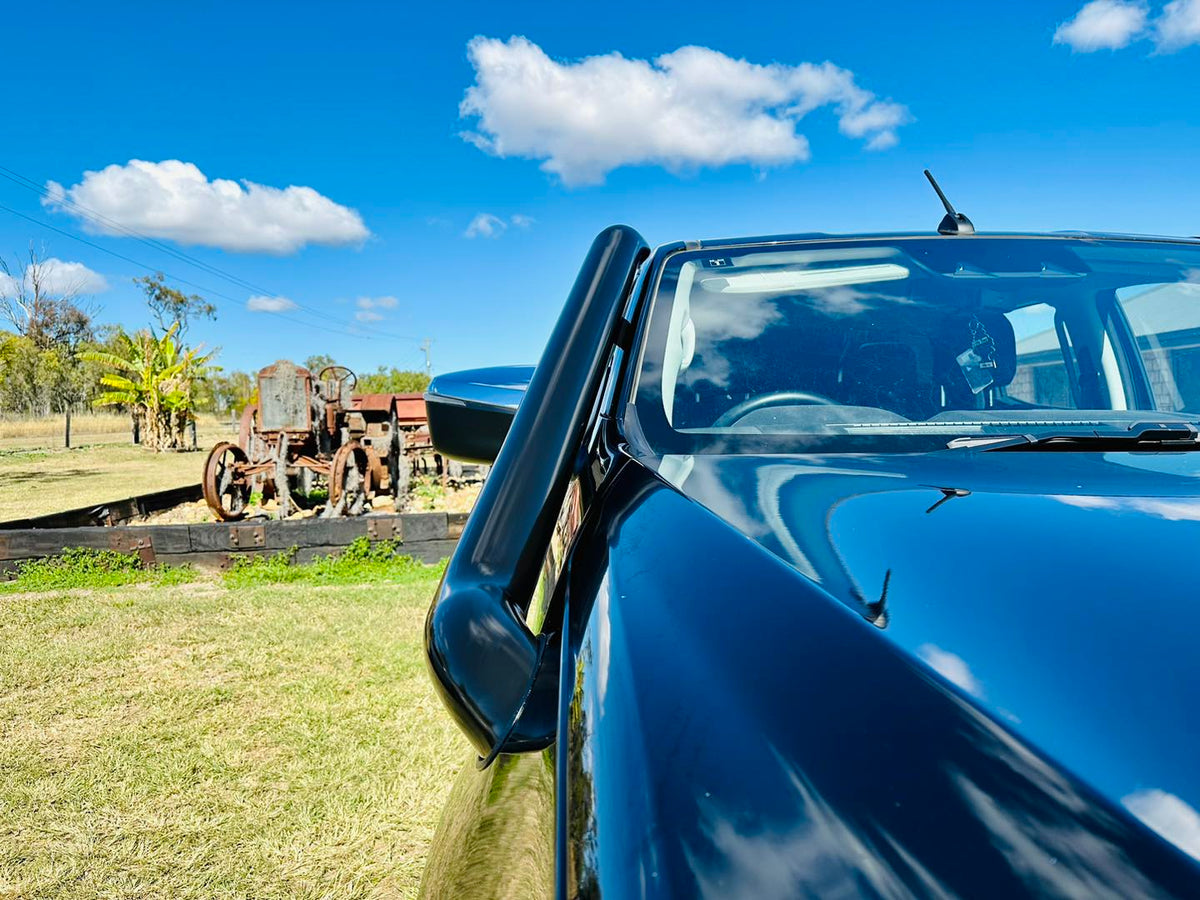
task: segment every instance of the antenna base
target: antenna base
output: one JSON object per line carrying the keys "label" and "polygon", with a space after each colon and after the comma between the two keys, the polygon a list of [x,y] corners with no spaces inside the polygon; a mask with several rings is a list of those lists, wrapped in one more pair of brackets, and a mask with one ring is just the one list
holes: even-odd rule
{"label": "antenna base", "polygon": [[947,213],[940,222],[937,229],[938,233],[944,235],[975,235],[975,227],[968,217],[960,213],[952,214]]}

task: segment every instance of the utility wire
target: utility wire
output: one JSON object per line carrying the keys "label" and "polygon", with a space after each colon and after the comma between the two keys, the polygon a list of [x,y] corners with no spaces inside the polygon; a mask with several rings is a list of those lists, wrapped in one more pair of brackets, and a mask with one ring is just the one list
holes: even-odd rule
{"label": "utility wire", "polygon": [[[239,305],[241,301],[233,297],[187,280],[114,251],[67,231],[0,204],[0,210],[88,246],[152,273],[159,272],[173,281]],[[336,320],[342,327],[338,330],[353,337],[371,340],[386,338],[415,341],[415,338],[393,335],[375,330],[370,334],[349,330],[340,320]],[[316,324],[281,312],[272,314],[295,323],[324,331],[332,330],[327,326]]]}
{"label": "utility wire", "polygon": [[[215,276],[258,294],[273,296],[279,293],[262,287],[195,257],[74,201],[64,196],[55,196],[38,182],[7,167],[0,165],[0,176],[55,203],[75,211],[83,218],[102,222],[118,232]],[[152,272],[159,271],[147,265],[120,255],[48,224],[0,206],[0,208],[20,217],[76,240]],[[295,305],[309,314],[344,327],[344,320],[306,304],[292,300]],[[171,275],[172,280],[240,305],[241,300]],[[417,338],[373,329],[373,334],[378,337],[417,342]],[[291,321],[303,321],[294,317],[283,316]]]}
{"label": "utility wire", "polygon": [[0,176],[57,204],[75,211],[83,218],[101,222],[112,229],[151,247],[199,268],[236,285],[260,294],[270,294],[270,291],[234,275],[225,272],[215,266],[142,233],[64,196],[53,196],[49,190],[33,180],[4,166],[0,166]]}

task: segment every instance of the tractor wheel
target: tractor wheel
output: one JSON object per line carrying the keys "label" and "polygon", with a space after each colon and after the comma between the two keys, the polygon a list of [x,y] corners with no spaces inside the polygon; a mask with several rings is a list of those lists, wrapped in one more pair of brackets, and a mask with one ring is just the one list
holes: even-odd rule
{"label": "tractor wheel", "polygon": [[233,521],[243,518],[250,498],[250,486],[243,473],[238,470],[248,463],[247,454],[237,445],[227,442],[220,442],[210,451],[205,464],[202,488],[206,502],[220,520]]}
{"label": "tractor wheel", "polygon": [[330,508],[339,509],[343,515],[358,515],[363,512],[370,490],[370,465],[367,451],[355,440],[340,447],[333,457],[329,487],[329,500]]}

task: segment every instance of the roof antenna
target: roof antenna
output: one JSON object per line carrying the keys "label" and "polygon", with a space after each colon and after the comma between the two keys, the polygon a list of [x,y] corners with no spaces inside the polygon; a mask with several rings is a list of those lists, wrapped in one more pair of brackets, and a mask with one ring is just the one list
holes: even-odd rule
{"label": "roof antenna", "polygon": [[970,219],[955,210],[941,189],[930,170],[925,169],[924,173],[944,206],[947,213],[938,226],[937,230],[939,234],[948,235],[975,235],[975,228]]}

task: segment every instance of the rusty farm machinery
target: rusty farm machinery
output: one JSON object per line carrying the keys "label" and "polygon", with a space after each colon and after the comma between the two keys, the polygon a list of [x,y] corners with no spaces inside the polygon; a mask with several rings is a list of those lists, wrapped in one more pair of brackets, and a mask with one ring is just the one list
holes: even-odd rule
{"label": "rusty farm machinery", "polygon": [[381,494],[390,494],[397,506],[406,493],[414,461],[430,449],[423,399],[420,394],[355,394],[356,375],[344,366],[327,366],[317,374],[283,359],[258,373],[258,403],[248,406],[242,415],[238,443],[222,442],[213,447],[206,460],[202,485],[205,499],[218,518],[228,521],[244,518],[253,495],[275,499],[277,515],[285,519],[294,508],[326,504],[322,516],[359,515]]}

